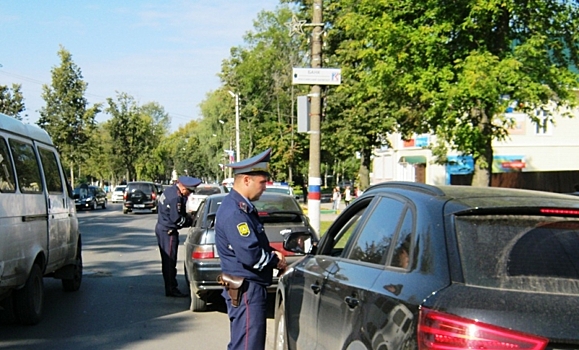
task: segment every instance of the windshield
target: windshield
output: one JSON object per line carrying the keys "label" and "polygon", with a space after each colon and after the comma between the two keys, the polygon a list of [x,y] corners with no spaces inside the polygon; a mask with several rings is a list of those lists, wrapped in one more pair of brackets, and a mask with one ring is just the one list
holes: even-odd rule
{"label": "windshield", "polygon": [[266,190],[268,192],[280,193],[285,194],[290,194],[290,189],[287,187],[267,187]]}
{"label": "windshield", "polygon": [[205,187],[201,188],[197,188],[195,192],[196,195],[204,195],[209,196],[209,195],[222,193],[221,189],[218,187]]}
{"label": "windshield", "polygon": [[258,211],[284,211],[301,212],[301,209],[295,200],[291,197],[275,195],[270,196],[263,194],[259,200],[252,202],[255,206]]}
{"label": "windshield", "polygon": [[465,282],[472,285],[529,291],[541,291],[555,293],[579,294],[579,221],[560,217],[495,215],[491,216],[464,216],[456,218],[456,229]]}

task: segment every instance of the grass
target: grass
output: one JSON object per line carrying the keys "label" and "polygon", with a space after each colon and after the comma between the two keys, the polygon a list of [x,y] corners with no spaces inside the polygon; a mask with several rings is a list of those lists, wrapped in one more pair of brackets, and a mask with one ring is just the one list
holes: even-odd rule
{"label": "grass", "polygon": [[327,230],[333,222],[334,221],[321,221],[320,224],[320,235],[323,235]]}

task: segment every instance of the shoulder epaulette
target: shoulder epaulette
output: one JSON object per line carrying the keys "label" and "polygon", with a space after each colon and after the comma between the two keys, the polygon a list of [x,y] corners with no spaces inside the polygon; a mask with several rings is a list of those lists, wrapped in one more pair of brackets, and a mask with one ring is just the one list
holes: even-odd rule
{"label": "shoulder epaulette", "polygon": [[240,209],[246,213],[248,213],[249,207],[248,209],[248,204],[244,201],[240,201],[238,204]]}

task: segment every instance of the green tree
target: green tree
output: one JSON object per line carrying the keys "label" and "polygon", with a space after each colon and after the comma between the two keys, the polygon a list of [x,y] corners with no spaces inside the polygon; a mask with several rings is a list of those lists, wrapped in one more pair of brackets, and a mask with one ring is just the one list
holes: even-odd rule
{"label": "green tree", "polygon": [[112,117],[106,122],[106,127],[112,139],[112,150],[117,162],[123,163],[126,173],[126,181],[145,179],[152,180],[151,173],[156,173],[158,169],[151,170],[146,162],[150,154],[158,144],[153,141],[153,131],[155,128],[153,124],[153,116],[142,114],[142,109],[137,103],[132,96],[125,93],[118,93],[116,102],[111,98],[107,98],[107,105],[106,112]]}
{"label": "green tree", "polygon": [[275,180],[294,181],[294,178],[301,179],[302,171],[309,145],[305,135],[300,135],[295,132],[296,124],[294,102],[298,94],[306,94],[306,87],[294,87],[291,82],[292,68],[304,66],[302,49],[306,38],[288,36],[288,29],[286,25],[291,19],[292,11],[287,6],[278,8],[275,12],[264,11],[260,13],[254,25],[254,31],[249,33],[244,37],[245,45],[231,49],[231,57],[223,62],[220,76],[224,84],[222,95],[230,107],[229,113],[223,116],[230,126],[234,123],[234,99],[227,95],[227,90],[232,91],[240,96],[240,129],[241,159],[270,147],[274,150],[270,164],[270,169]]}
{"label": "green tree", "polygon": [[[39,110],[40,116],[37,124],[48,132],[59,151],[65,163],[70,164],[72,177],[73,166],[82,162],[90,151],[87,147],[94,129],[96,114],[100,112],[100,105],[96,104],[91,107],[84,95],[88,84],[83,81],[81,70],[72,60],[72,56],[62,45],[57,53],[61,61],[60,66],[53,67],[51,71],[52,77],[51,85],[43,85],[42,97],[47,104]],[[73,184],[75,179],[71,178]]]}
{"label": "green tree", "polygon": [[[527,113],[541,108],[553,101],[559,106],[575,103],[571,89],[578,87],[576,69],[578,61],[577,28],[579,11],[575,2],[541,0],[531,3],[522,0],[490,1],[468,0],[450,2],[446,1],[342,0],[333,2],[328,6],[326,19],[329,23],[327,53],[333,65],[343,68],[344,81],[328,102],[328,126],[335,130],[343,126],[355,148],[365,149],[387,144],[387,134],[397,131],[409,138],[413,133],[432,133],[437,135],[440,145],[434,149],[443,162],[448,148],[474,157],[476,166],[473,184],[486,186],[491,183],[492,141],[505,139],[513,122],[504,112],[509,105],[521,105]],[[369,153],[365,151],[362,156],[368,160]],[[528,115],[537,121],[534,113]]]}
{"label": "green tree", "polygon": [[22,120],[21,114],[25,109],[24,100],[20,84],[12,84],[11,90],[8,86],[0,85],[0,112],[13,117],[19,120]]}

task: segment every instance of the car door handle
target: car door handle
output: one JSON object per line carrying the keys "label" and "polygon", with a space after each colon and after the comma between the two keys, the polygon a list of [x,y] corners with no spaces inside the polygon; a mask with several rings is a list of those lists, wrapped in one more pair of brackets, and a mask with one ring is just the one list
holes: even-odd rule
{"label": "car door handle", "polygon": [[318,294],[321,290],[321,288],[319,284],[317,283],[313,283],[315,284],[311,284],[310,288],[311,288],[314,293],[314,294]]}
{"label": "car door handle", "polygon": [[359,300],[356,298],[352,296],[348,296],[344,298],[345,303],[352,309],[358,306],[359,304]]}

